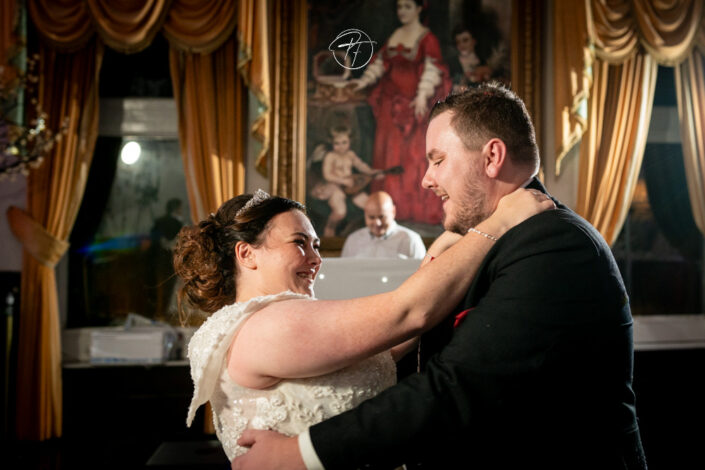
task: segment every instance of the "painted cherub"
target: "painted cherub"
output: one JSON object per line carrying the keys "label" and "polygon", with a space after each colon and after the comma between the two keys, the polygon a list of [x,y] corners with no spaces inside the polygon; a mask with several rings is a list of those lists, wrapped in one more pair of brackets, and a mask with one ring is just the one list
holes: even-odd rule
{"label": "painted cherub", "polygon": [[330,129],[331,149],[325,152],[322,158],[322,180],[313,187],[311,193],[315,198],[327,201],[331,211],[324,228],[323,236],[335,236],[336,226],[347,216],[347,197],[351,197],[352,202],[362,210],[369,195],[364,188],[372,178],[384,178],[383,170],[374,169],[364,162],[351,148],[351,129],[346,126],[335,126]]}

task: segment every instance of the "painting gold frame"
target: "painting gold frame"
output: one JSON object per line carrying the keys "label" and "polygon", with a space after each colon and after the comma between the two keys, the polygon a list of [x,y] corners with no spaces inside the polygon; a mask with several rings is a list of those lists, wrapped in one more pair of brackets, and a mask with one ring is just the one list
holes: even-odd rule
{"label": "painting gold frame", "polygon": [[[272,101],[272,147],[269,159],[271,193],[306,202],[306,152],[307,60],[308,1],[304,0],[273,0],[271,5],[274,21],[272,34],[273,54],[272,74],[273,78]],[[533,119],[536,129],[536,135],[540,140],[542,119],[541,108],[542,37],[541,33],[544,14],[544,2],[540,0],[512,0],[511,77],[512,88],[524,101]],[[342,245],[342,240],[338,237],[327,237],[322,240],[322,254],[337,255]]]}

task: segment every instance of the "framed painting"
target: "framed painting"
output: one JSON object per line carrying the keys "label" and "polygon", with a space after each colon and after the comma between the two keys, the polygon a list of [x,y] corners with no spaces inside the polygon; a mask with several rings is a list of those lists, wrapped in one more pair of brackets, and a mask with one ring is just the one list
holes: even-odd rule
{"label": "framed painting", "polygon": [[444,1],[390,0],[313,0],[293,2],[278,0],[274,4],[275,31],[274,130],[275,139],[271,165],[272,191],[305,202],[324,249],[337,250],[350,232],[364,225],[363,203],[371,192],[383,189],[396,201],[397,221],[431,240],[441,232],[442,213],[440,199],[420,185],[426,169],[425,134],[429,111],[435,102],[450,93],[491,79],[508,83],[525,101],[537,125],[540,121],[539,111],[540,35],[540,2],[503,0],[450,0]]}

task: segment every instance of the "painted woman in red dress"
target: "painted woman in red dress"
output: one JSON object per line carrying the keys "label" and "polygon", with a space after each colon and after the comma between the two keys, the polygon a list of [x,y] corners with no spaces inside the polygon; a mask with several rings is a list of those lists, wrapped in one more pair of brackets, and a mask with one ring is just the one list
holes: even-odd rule
{"label": "painted woman in red dress", "polygon": [[376,128],[372,167],[384,169],[399,165],[403,166],[404,174],[389,176],[373,184],[373,190],[384,190],[391,195],[397,205],[397,220],[436,224],[440,223],[442,216],[441,200],[431,192],[421,187],[421,181],[426,170],[425,145],[425,134],[430,110],[434,102],[445,97],[451,90],[448,68],[442,57],[439,41],[427,27],[421,24],[420,17],[424,3],[413,0],[397,0],[397,14],[401,24],[392,34],[383,47],[377,52],[361,77],[353,81],[357,90],[375,84],[368,98],[376,120]]}

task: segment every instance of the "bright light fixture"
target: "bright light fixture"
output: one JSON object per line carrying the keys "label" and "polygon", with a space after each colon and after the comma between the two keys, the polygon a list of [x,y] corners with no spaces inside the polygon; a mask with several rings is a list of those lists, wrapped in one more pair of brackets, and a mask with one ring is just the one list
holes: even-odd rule
{"label": "bright light fixture", "polygon": [[121,151],[121,159],[125,164],[130,165],[136,163],[140,156],[141,152],[141,148],[138,142],[131,141],[126,143],[123,147]]}

